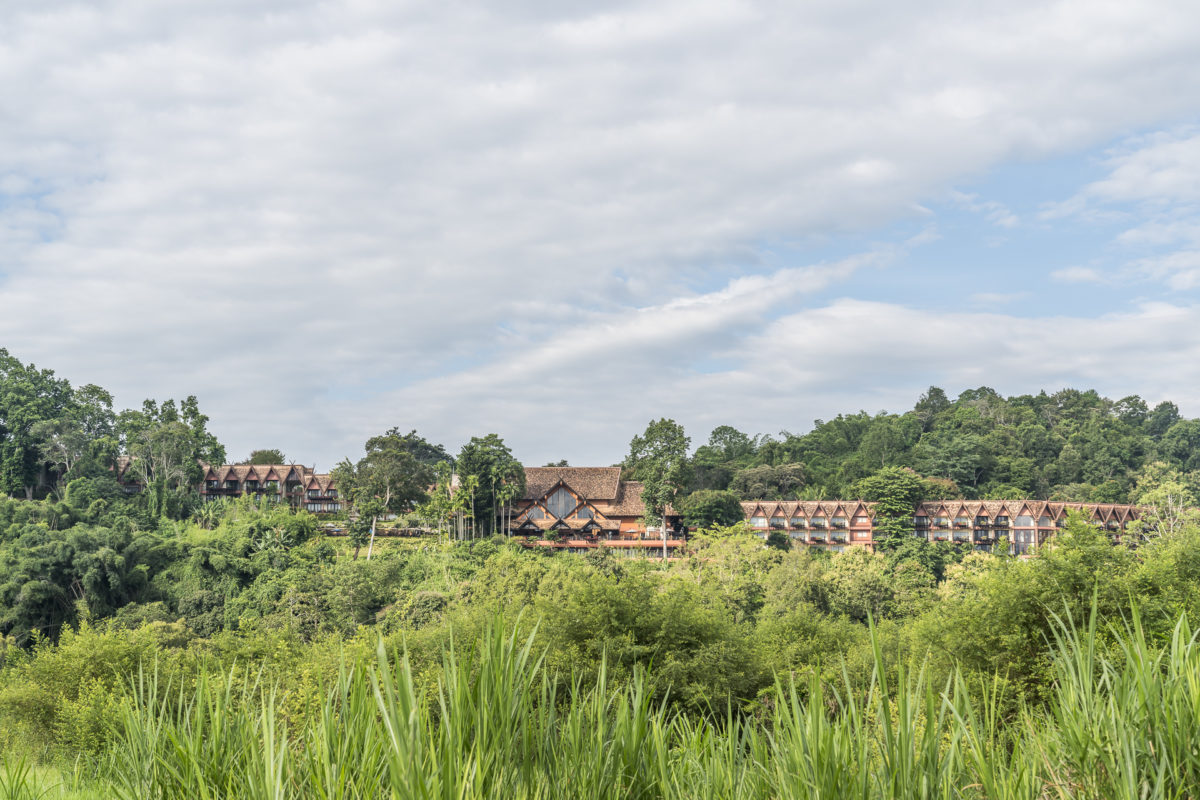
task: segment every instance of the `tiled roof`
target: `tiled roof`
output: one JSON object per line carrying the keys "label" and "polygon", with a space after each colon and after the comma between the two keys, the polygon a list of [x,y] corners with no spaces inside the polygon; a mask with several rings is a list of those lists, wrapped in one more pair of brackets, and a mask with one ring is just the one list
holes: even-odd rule
{"label": "tiled roof", "polygon": [[613,506],[606,511],[606,515],[612,517],[642,517],[646,511],[642,498],[643,483],[639,482],[627,481],[620,481]]}
{"label": "tiled roof", "polygon": [[526,488],[521,500],[536,500],[543,497],[561,481],[588,500],[613,500],[618,497],[621,467],[525,467]]}

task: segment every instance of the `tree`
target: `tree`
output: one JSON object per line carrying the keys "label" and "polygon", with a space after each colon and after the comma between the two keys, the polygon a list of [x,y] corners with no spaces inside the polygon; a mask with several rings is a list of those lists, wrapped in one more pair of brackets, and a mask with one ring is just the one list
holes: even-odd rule
{"label": "tree", "polygon": [[436,473],[435,466],[422,460],[428,443],[413,434],[402,435],[394,428],[381,435],[373,437],[365,443],[365,456],[355,463],[346,458],[333,469],[332,476],[338,486],[351,501],[361,517],[371,518],[371,542],[368,548],[368,560],[373,549],[374,530],[379,516],[386,514],[397,514],[412,510],[426,499],[428,489],[435,483]]}
{"label": "tree", "polygon": [[691,494],[678,504],[677,511],[685,524],[698,529],[707,529],[717,526],[732,526],[742,521],[744,517],[738,496],[731,491],[702,490]]}
{"label": "tree", "polygon": [[1144,507],[1143,515],[1139,528],[1142,535],[1175,535],[1185,528],[1200,525],[1200,514],[1197,510],[1197,499],[1180,472],[1161,462],[1156,462],[1146,466],[1139,477],[1131,498],[1135,503]]}
{"label": "tree", "polygon": [[[495,534],[502,500],[505,496],[509,500],[523,492],[525,484],[525,474],[522,466],[497,434],[492,433],[482,437],[473,437],[460,451],[457,464],[460,479],[464,482],[471,477],[478,478],[478,488],[472,499],[472,510],[475,520],[486,520],[487,534]],[[516,488],[505,490],[506,486]]]}
{"label": "tree", "polygon": [[681,426],[673,420],[663,418],[650,423],[642,436],[635,436],[631,442],[629,455],[625,463],[626,468],[643,483],[642,499],[645,506],[647,520],[657,522],[661,527],[663,542],[663,558],[667,556],[667,512],[675,498],[686,485],[688,477],[688,466],[687,454],[690,441]]}
{"label": "tree", "polygon": [[189,488],[199,483],[204,476],[200,464],[224,464],[226,457],[225,448],[207,428],[209,418],[200,412],[196,396],[188,396],[178,407],[173,399],[165,400],[160,407],[153,399],[144,400],[141,411],[127,410],[117,416],[114,428],[116,437],[124,451],[132,459],[131,471],[147,485],[160,478],[174,488]]}
{"label": "tree", "polygon": [[730,426],[724,425],[714,429],[710,435],[707,445],[717,450],[726,462],[736,461],[753,455],[755,448],[754,441],[746,434]]}
{"label": "tree", "polygon": [[775,465],[762,465],[739,470],[733,477],[729,485],[729,490],[744,499],[795,499],[801,489],[805,486],[807,478],[804,465],[797,463]]}
{"label": "tree", "polygon": [[244,461],[239,462],[240,464],[259,465],[281,465],[289,463],[285,454],[280,449],[257,449],[252,451]]}
{"label": "tree", "polygon": [[24,493],[27,498],[32,498],[36,488],[46,483],[42,445],[35,430],[39,424],[62,418],[72,407],[73,399],[70,385],[66,380],[55,378],[52,370],[38,370],[33,364],[25,365],[0,347],[0,491],[9,494]]}
{"label": "tree", "polygon": [[916,507],[924,497],[925,485],[921,477],[911,470],[899,467],[888,467],[867,478],[862,479],[855,484],[854,491],[863,500],[875,503],[873,527],[875,544],[881,552],[898,546],[913,532],[912,518]]}

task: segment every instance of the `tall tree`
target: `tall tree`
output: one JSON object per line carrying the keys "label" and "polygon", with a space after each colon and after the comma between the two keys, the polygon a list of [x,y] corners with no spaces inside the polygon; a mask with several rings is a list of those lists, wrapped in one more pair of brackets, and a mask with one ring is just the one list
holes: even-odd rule
{"label": "tall tree", "polygon": [[115,431],[124,451],[132,459],[130,469],[147,485],[161,479],[172,488],[185,489],[196,485],[204,478],[200,464],[223,464],[226,458],[225,449],[207,427],[209,418],[200,412],[196,396],[188,396],[178,407],[172,398],[165,401],[160,406],[152,399],[145,400],[140,411],[126,410],[116,417]]}
{"label": "tall tree", "polygon": [[645,506],[647,520],[658,524],[662,532],[664,560],[666,558],[667,520],[668,509],[687,484],[689,476],[688,452],[690,441],[681,425],[670,419],[662,418],[648,424],[644,434],[632,438],[625,466],[635,480],[641,480],[643,484],[642,499]]}
{"label": "tall tree", "polygon": [[489,534],[495,533],[503,497],[515,497],[524,490],[525,482],[524,469],[498,435],[493,433],[482,437],[474,437],[461,449],[456,466],[461,479],[465,483],[466,479],[473,476],[478,479],[478,486],[472,504],[475,519],[481,521]]}
{"label": "tall tree", "polygon": [[912,535],[914,508],[923,500],[926,487],[921,477],[911,470],[898,467],[888,467],[856,483],[854,489],[860,499],[875,503],[873,527],[873,537],[878,549],[884,551],[898,547]]}
{"label": "tall tree", "polygon": [[371,536],[368,557],[373,549],[373,541],[378,517],[386,513],[397,514],[409,511],[426,500],[428,491],[437,479],[435,465],[422,460],[427,451],[428,443],[414,434],[402,435],[394,428],[365,442],[365,456],[356,462],[345,459],[334,468],[332,475],[339,488],[355,507],[360,516],[368,516],[371,520]]}
{"label": "tall tree", "polygon": [[35,429],[39,424],[59,419],[72,409],[73,399],[71,388],[67,380],[55,378],[52,370],[38,370],[35,365],[22,363],[0,347],[0,491],[9,494],[23,493],[31,499],[37,487],[45,484],[47,479],[42,444]]}

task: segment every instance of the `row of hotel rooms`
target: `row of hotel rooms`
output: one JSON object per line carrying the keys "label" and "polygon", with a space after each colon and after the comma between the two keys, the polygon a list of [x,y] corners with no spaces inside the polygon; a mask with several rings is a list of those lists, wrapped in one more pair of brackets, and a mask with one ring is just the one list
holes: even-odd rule
{"label": "row of hotel rooms", "polygon": [[[913,534],[930,540],[970,544],[978,549],[989,550],[1000,539],[1006,539],[1014,552],[1021,554],[1031,551],[1065,525],[1070,511],[1079,512],[1094,524],[1108,530],[1117,541],[1130,524],[1141,516],[1136,506],[1112,504],[1091,504],[1022,500],[1018,501],[939,501],[922,503],[913,514]],[[871,545],[873,541],[873,504],[855,501],[780,502],[771,501],[742,502],[743,511],[751,526],[764,535],[772,531],[785,532],[795,540],[814,546],[839,550],[848,545]]]}
{"label": "row of hotel rooms", "polygon": [[[504,517],[511,534],[522,537],[526,545],[580,552],[603,547],[635,554],[661,555],[664,547],[670,556],[682,548],[687,531],[677,518],[669,517],[666,536],[657,528],[646,528],[640,483],[622,480],[620,467],[526,467],[526,490]],[[940,501],[923,503],[914,511],[913,532],[932,541],[955,542],[988,551],[1003,538],[1017,554],[1028,553],[1065,525],[1068,513],[1077,511],[1117,539],[1140,515],[1137,507],[1127,505],[1024,501]],[[795,543],[837,551],[849,546],[873,546],[873,504],[859,501],[750,501],[740,504],[749,526],[764,536],[775,531],[786,533]],[[340,513],[342,505],[332,477],[299,465],[224,465],[208,467],[199,492],[206,500],[253,495],[301,506],[314,514]],[[124,478],[128,463],[118,465],[119,477]]]}

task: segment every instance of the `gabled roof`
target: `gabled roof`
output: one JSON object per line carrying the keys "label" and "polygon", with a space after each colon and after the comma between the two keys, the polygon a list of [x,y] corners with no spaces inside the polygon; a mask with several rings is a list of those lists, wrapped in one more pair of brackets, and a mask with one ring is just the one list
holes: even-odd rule
{"label": "gabled roof", "polygon": [[591,500],[615,500],[618,495],[621,467],[525,467],[526,487],[521,499],[528,500],[540,499],[561,482],[586,499]]}

